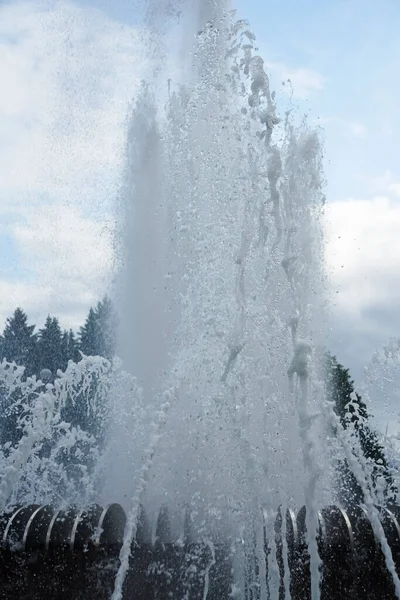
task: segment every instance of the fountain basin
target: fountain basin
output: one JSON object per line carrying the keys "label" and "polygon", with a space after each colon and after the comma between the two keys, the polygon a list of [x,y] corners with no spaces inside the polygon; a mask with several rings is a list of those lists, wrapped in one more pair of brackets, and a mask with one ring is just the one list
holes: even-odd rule
{"label": "fountain basin", "polygon": [[[211,545],[209,541],[194,538],[189,526],[190,519],[186,518],[183,535],[177,540],[172,537],[168,509],[161,509],[153,536],[145,510],[142,508],[136,538],[132,547],[130,565],[124,586],[123,600],[153,600],[189,598],[196,600],[225,600],[235,597],[251,600],[262,598],[262,589],[270,598],[288,599],[288,589],[293,600],[310,599],[310,579],[309,558],[306,539],[306,514],[304,506],[296,515],[291,509],[286,511],[284,529],[282,512],[278,511],[274,529],[274,540],[268,539],[264,529],[264,547],[262,560],[259,552],[246,551],[241,590],[238,596],[232,595],[233,583],[232,567],[238,560],[237,540],[216,540]],[[31,505],[14,507],[0,516],[0,561],[1,599],[47,600],[68,598],[105,600],[110,598],[119,564],[119,553],[122,545],[126,516],[119,504],[113,504],[105,508],[95,505],[84,510],[73,507],[63,510],[48,506]],[[356,600],[394,600],[395,596],[391,575],[387,571],[380,546],[374,536],[371,524],[363,508],[356,506],[346,511],[336,506],[327,506],[319,512],[318,549],[322,561],[321,584],[321,599],[327,600],[345,597]],[[400,507],[380,508],[380,517],[398,572],[400,568]],[[273,546],[276,557],[274,569],[279,571],[279,588],[277,597],[270,588],[271,550]],[[285,573],[284,562],[289,566],[289,578]],[[261,573],[265,573],[265,581],[260,581]],[[266,561],[261,569],[260,560]]]}

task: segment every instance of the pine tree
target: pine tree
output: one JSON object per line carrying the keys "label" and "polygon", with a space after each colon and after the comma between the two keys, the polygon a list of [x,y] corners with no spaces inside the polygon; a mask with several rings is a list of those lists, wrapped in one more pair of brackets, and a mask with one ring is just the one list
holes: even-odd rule
{"label": "pine tree", "polygon": [[[14,362],[20,366],[25,367],[25,377],[32,375],[36,372],[36,354],[37,338],[34,325],[28,325],[28,320],[27,316],[22,309],[17,308],[12,316],[7,319],[3,335],[1,341],[1,360],[5,359],[10,362]],[[6,390],[5,386],[0,386],[0,444],[3,445],[10,442],[14,446],[21,437],[22,432],[19,426],[19,420],[23,411],[23,407],[18,401],[20,398],[20,391],[17,387],[10,395]]]}
{"label": "pine tree", "polygon": [[79,348],[84,355],[89,356],[94,356],[98,355],[98,343],[99,331],[96,314],[94,309],[90,307],[89,313],[87,317],[84,325],[80,328],[79,335]]}
{"label": "pine tree", "polygon": [[55,377],[58,369],[63,367],[63,359],[62,334],[58,319],[49,315],[46,320],[45,325],[42,329],[39,330],[37,346],[37,373],[39,376],[41,369],[49,369]]}
{"label": "pine tree", "polygon": [[62,349],[62,365],[61,369],[65,370],[70,360],[77,363],[80,359],[80,355],[78,346],[78,342],[72,329],[68,330],[70,331],[64,330],[62,337],[61,343]]}
{"label": "pine tree", "polygon": [[28,319],[26,314],[21,308],[17,308],[12,316],[7,319],[3,334],[1,347],[2,357],[9,361],[25,367],[26,371],[26,375],[31,375],[36,372],[36,353],[37,335],[34,333],[35,325],[28,325]]}
{"label": "pine tree", "polygon": [[[386,479],[388,491],[392,486],[392,480],[389,474],[384,450],[379,442],[377,434],[369,425],[370,414],[365,403],[359,394],[355,392],[354,382],[351,378],[349,371],[340,364],[334,356],[326,352],[326,387],[328,400],[334,402],[334,410],[339,417],[342,426],[346,429],[352,427],[354,432],[358,439],[363,456],[373,464],[373,485],[375,485],[377,476],[383,474]],[[346,462],[340,465],[339,487],[341,488],[341,497],[345,503],[351,503],[363,501],[362,491]]]}
{"label": "pine tree", "polygon": [[111,360],[115,354],[115,346],[117,321],[115,312],[110,299],[105,296],[102,301],[98,303],[95,309],[91,308],[84,324],[79,333],[79,348],[86,356],[102,356]]}

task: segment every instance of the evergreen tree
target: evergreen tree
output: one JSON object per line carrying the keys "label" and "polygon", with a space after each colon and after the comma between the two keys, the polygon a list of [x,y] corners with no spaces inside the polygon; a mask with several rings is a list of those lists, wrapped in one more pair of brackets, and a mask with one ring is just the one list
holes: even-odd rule
{"label": "evergreen tree", "polygon": [[63,357],[62,334],[58,319],[49,315],[46,320],[45,325],[42,329],[39,330],[37,346],[37,373],[39,376],[41,369],[48,369],[52,372],[53,378],[56,374],[58,369],[63,367]]}
{"label": "evergreen tree", "polygon": [[61,343],[62,349],[62,365],[61,369],[65,370],[68,364],[69,360],[77,363],[80,359],[80,355],[78,346],[78,342],[72,329],[68,330],[70,331],[64,330],[62,337]]}
{"label": "evergreen tree", "polygon": [[21,439],[22,431],[19,424],[20,419],[23,413],[23,408],[20,403],[20,390],[16,389],[10,394],[5,385],[0,381],[0,447],[10,442],[13,447]]}
{"label": "evergreen tree", "polygon": [[79,333],[79,347],[83,354],[90,356],[94,356],[98,355],[111,360],[115,354],[116,333],[117,321],[116,314],[113,308],[111,300],[106,296],[102,301],[98,303],[95,309],[91,308],[84,324]]}
{"label": "evergreen tree", "polygon": [[[14,362],[20,366],[25,367],[25,376],[33,375],[36,371],[36,354],[37,338],[34,325],[28,325],[28,320],[27,316],[22,309],[17,308],[12,316],[7,319],[3,335],[1,339],[1,351],[0,360],[5,359],[10,362]],[[10,395],[6,390],[5,386],[0,384],[0,412],[1,416],[0,425],[0,444],[3,445],[10,442],[14,446],[21,437],[22,432],[19,426],[19,421],[23,412],[23,408],[19,401],[20,399],[20,391],[17,387]]]}
{"label": "evergreen tree", "polygon": [[[334,356],[326,352],[326,387],[328,400],[334,402],[334,409],[340,419],[342,425],[346,430],[351,426],[358,439],[363,456],[373,464],[373,473],[372,477],[374,486],[378,474],[383,474],[386,478],[388,490],[392,488],[392,481],[388,471],[388,467],[383,447],[379,442],[376,432],[372,430],[369,424],[370,415],[366,405],[359,394],[354,391],[354,382],[350,376],[349,370],[343,367]],[[342,499],[345,503],[359,502],[363,500],[362,491],[346,462],[340,465],[339,485]]]}
{"label": "evergreen tree", "polygon": [[98,355],[98,345],[99,331],[97,319],[95,311],[93,308],[90,308],[89,313],[87,317],[84,325],[80,328],[79,335],[79,348],[84,355],[89,356],[94,356]]}
{"label": "evergreen tree", "polygon": [[36,355],[37,335],[34,333],[35,325],[28,325],[28,319],[26,314],[21,308],[17,308],[12,317],[7,319],[3,334],[1,346],[2,357],[10,362],[14,362],[19,365],[25,367],[26,371],[26,375],[31,375],[36,372]]}

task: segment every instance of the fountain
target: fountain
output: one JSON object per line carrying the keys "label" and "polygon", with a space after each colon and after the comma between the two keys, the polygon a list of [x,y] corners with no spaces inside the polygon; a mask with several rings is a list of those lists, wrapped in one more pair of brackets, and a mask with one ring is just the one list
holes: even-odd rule
{"label": "fountain", "polygon": [[[182,68],[171,77],[159,59],[156,72],[143,83],[129,122],[124,183],[118,203],[120,268],[117,285],[118,304],[124,325],[119,338],[120,361],[86,357],[49,383],[25,378],[20,368],[3,361],[0,373],[3,388],[16,405],[21,423],[21,439],[3,446],[0,468],[0,565],[4,587],[0,597],[150,599],[269,599],[400,598],[399,566],[400,554],[399,508],[379,506],[366,468],[351,437],[326,399],[323,380],[324,329],[327,317],[321,218],[324,204],[321,142],[317,132],[288,112],[280,119],[266,71],[248,23],[237,19],[225,2],[182,1]],[[364,494],[364,506],[344,507],[337,505],[334,477],[338,459],[346,460]],[[157,27],[171,15],[171,5],[159,2],[149,14],[151,57],[177,51],[175,45]],[[90,432],[74,424],[75,410],[86,405],[85,420],[95,425]]]}

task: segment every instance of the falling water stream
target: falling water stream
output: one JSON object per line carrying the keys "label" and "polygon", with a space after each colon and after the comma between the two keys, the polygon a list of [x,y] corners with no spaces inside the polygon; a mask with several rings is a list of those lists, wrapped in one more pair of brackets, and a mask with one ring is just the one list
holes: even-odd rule
{"label": "falling water stream", "polygon": [[[0,510],[12,502],[29,501],[87,504],[91,502],[119,501],[129,513],[112,600],[120,600],[141,504],[155,517],[163,504],[170,508],[177,528],[184,507],[190,507],[194,527],[213,553],[213,538],[221,534],[242,540],[257,553],[263,552],[263,541],[252,534],[272,526],[279,507],[306,505],[307,538],[310,556],[312,600],[319,598],[321,564],[317,545],[318,507],[331,501],[336,455],[345,456],[365,494],[365,502],[400,599],[400,585],[368,485],[367,468],[358,461],[333,409],[325,400],[320,350],[324,345],[326,293],[322,234],[323,194],[322,149],[318,132],[290,111],[280,115],[250,24],[238,18],[227,2],[191,0],[172,3],[149,1],[147,23],[153,34],[147,37],[148,55],[157,58],[138,94],[127,128],[126,160],[123,185],[117,202],[120,266],[116,297],[124,326],[119,335],[119,363],[86,357],[46,386],[35,379],[24,380],[17,366],[1,364],[1,383],[9,395],[16,394],[24,436],[17,444],[3,448],[1,460]],[[64,420],[63,407],[84,397],[88,400],[88,418],[100,417],[107,426],[102,444]],[[271,597],[278,597],[276,555],[272,547],[268,569]],[[232,597],[245,598],[239,569],[232,587]],[[59,456],[71,456],[75,476]],[[290,597],[288,578],[285,574],[286,597]],[[93,396],[92,381],[101,382]],[[261,587],[261,598],[267,597],[267,590]],[[168,36],[168,22],[175,34]],[[41,473],[41,488],[35,483]]]}
{"label": "falling water stream", "polygon": [[[324,311],[324,278],[321,221],[323,200],[320,140],[305,120],[295,127],[288,114],[280,120],[262,58],[258,55],[254,36],[247,22],[238,20],[228,6],[211,1],[183,6],[186,28],[182,41],[189,66],[170,79],[166,73],[144,83],[133,112],[128,135],[126,178],[121,201],[124,262],[120,278],[124,330],[121,337],[121,355],[129,370],[137,376],[147,403],[153,406],[158,423],[157,446],[139,477],[131,508],[132,526],[126,534],[131,538],[140,501],[155,508],[166,501],[170,506],[189,505],[204,529],[235,528],[246,521],[254,529],[260,508],[271,518],[279,505],[306,502],[313,580],[313,599],[319,595],[319,559],[316,541],[317,507],[329,485],[329,469],[321,470],[329,464],[329,450],[322,443],[323,424],[315,419],[319,402],[317,361],[312,358],[323,341]],[[160,80],[169,81],[165,105],[160,100]],[[127,538],[121,565],[126,565],[131,540]],[[166,389],[171,391],[167,405],[161,398]],[[117,584],[114,600],[122,597]]]}

